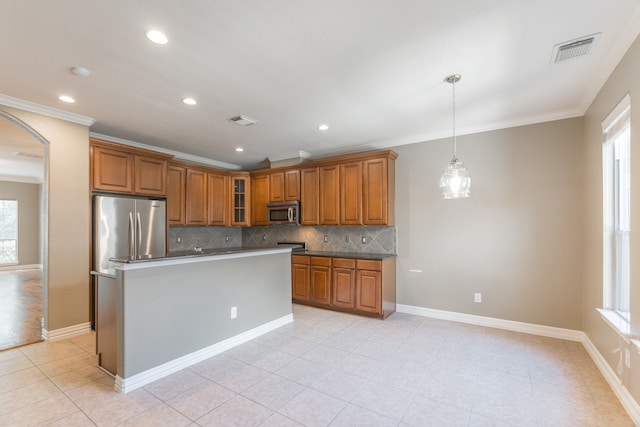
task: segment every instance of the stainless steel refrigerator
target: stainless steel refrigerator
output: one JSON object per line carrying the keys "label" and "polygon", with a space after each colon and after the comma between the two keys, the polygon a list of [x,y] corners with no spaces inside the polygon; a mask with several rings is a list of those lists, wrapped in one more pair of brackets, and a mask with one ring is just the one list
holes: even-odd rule
{"label": "stainless steel refrigerator", "polygon": [[113,268],[113,263],[108,259],[113,258],[140,259],[164,256],[166,251],[166,201],[141,198],[97,195],[93,198],[93,270],[103,272]]}

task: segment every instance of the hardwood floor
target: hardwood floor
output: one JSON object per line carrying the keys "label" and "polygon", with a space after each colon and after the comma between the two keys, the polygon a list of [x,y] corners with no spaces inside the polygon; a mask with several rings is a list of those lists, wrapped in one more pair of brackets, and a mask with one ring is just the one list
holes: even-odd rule
{"label": "hardwood floor", "polygon": [[42,340],[41,321],[43,314],[43,294],[42,273],[41,269],[27,269],[29,270],[0,271],[0,350],[37,342]]}

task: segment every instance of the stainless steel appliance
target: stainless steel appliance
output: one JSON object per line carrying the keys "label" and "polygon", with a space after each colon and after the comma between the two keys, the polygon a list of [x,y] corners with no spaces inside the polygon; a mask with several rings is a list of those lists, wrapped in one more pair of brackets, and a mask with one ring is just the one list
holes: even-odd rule
{"label": "stainless steel appliance", "polygon": [[166,255],[166,201],[131,197],[96,195],[93,200],[93,271],[106,272],[114,267],[109,258],[140,259],[162,256]]}
{"label": "stainless steel appliance", "polygon": [[275,202],[267,204],[268,216],[268,220],[269,224],[294,224],[299,225],[299,217],[300,205],[299,201],[287,201],[285,202]]}

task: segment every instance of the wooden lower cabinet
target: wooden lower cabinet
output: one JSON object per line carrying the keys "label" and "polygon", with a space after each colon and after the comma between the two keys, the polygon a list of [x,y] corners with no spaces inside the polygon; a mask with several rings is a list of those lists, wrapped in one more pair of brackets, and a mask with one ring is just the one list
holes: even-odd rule
{"label": "wooden lower cabinet", "polygon": [[299,255],[292,255],[292,298],[294,302],[342,311],[346,311],[358,314],[364,314],[384,318],[394,312],[396,307],[396,287],[395,278],[396,272],[395,257],[390,257],[379,260],[372,260]]}

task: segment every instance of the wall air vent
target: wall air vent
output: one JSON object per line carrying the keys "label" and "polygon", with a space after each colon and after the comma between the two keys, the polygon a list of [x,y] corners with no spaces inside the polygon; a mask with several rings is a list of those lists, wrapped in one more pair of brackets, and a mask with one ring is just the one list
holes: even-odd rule
{"label": "wall air vent", "polygon": [[243,126],[247,126],[252,125],[258,123],[258,121],[247,116],[243,115],[239,115],[228,119],[230,121],[236,124]]}
{"label": "wall air vent", "polygon": [[559,63],[583,57],[588,55],[592,52],[600,33],[598,33],[555,45],[553,49],[551,60],[552,63]]}

